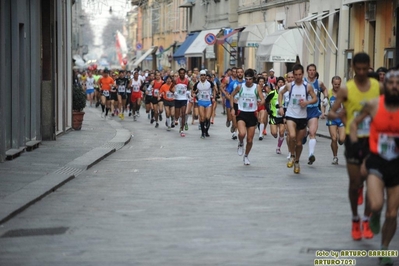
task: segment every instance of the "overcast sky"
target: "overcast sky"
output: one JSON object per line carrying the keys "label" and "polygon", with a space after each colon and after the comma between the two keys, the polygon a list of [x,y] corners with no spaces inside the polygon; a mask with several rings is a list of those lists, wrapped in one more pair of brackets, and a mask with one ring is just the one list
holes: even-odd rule
{"label": "overcast sky", "polygon": [[[131,9],[131,5],[129,0],[82,0],[82,7],[89,17],[90,22],[95,36],[94,43],[95,47],[91,48],[89,55],[93,53],[98,57],[104,53],[101,38],[103,29],[107,23],[109,18],[113,15],[119,16],[125,18],[127,12]],[[112,15],[109,12],[111,6],[112,8]]]}

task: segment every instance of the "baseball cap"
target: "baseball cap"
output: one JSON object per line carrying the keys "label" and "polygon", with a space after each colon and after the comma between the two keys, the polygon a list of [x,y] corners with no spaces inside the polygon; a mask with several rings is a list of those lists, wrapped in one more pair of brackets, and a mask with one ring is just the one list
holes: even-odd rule
{"label": "baseball cap", "polygon": [[207,74],[205,70],[201,70],[200,73],[200,75],[206,75]]}
{"label": "baseball cap", "polygon": [[275,72],[274,69],[270,69],[269,72]]}

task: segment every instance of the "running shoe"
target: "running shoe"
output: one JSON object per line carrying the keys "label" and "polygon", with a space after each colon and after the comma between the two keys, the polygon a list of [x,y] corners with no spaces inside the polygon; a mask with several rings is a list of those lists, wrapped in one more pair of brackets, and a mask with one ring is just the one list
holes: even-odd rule
{"label": "running shoe", "polygon": [[159,114],[159,121],[162,121],[163,117],[162,119],[162,114]]}
{"label": "running shoe", "polygon": [[101,114],[101,118],[104,118],[105,114],[105,112],[102,112]]}
{"label": "running shoe", "polygon": [[295,162],[294,165],[294,170],[293,170],[295,174],[299,174],[300,172],[300,167],[299,162]]}
{"label": "running shoe", "polygon": [[112,117],[116,116],[115,115],[115,112],[111,114]]}
{"label": "running shoe", "polygon": [[248,156],[244,156],[243,159],[244,165],[250,165],[250,162]]}
{"label": "running shoe", "polygon": [[100,102],[96,102],[95,107],[97,108],[100,104]]}
{"label": "running shoe", "polygon": [[159,127],[159,123],[156,123],[155,126],[155,128],[158,128]]}
{"label": "running shoe", "polygon": [[133,119],[135,121],[137,121],[137,116],[138,115],[134,114]]}
{"label": "running shoe", "polygon": [[231,133],[234,133],[235,131],[235,127],[232,125],[230,129]]}
{"label": "running shoe", "polygon": [[237,152],[239,156],[242,156],[244,153],[244,148],[243,143],[239,143],[238,145]]}
{"label": "running shoe", "polygon": [[363,237],[367,239],[369,239],[373,238],[374,235],[370,228],[369,223],[369,221],[362,221],[362,225]]}
{"label": "running shoe", "polygon": [[360,220],[358,221],[352,221],[352,230],[351,234],[354,241],[355,240],[357,241],[362,239],[362,234],[360,226]]}
{"label": "running shoe", "polygon": [[201,139],[205,139],[205,134],[201,134]]}
{"label": "running shoe", "polygon": [[209,133],[206,132],[205,135],[206,137],[210,137]]}
{"label": "running shoe", "polygon": [[263,136],[260,136],[259,139],[261,142],[263,140]]}
{"label": "running shoe", "polygon": [[362,187],[358,189],[358,205],[362,205],[364,200],[363,195],[363,185]]}
{"label": "running shoe", "polygon": [[172,122],[171,128],[174,128],[175,126],[174,122],[173,124]]}
{"label": "running shoe", "polygon": [[235,132],[234,132],[232,136],[233,141],[234,140],[237,140],[237,136]]}
{"label": "running shoe", "polygon": [[153,117],[150,121],[151,125],[152,124],[156,121],[155,120]]}
{"label": "running shoe", "polygon": [[380,260],[379,265],[382,266],[393,266],[394,264],[394,262],[392,258],[390,257],[381,257],[380,259],[379,257],[379,262]]}
{"label": "running shoe", "polygon": [[262,133],[265,137],[267,134],[266,130],[265,128],[262,132]]}
{"label": "running shoe", "polygon": [[281,152],[280,148],[276,148],[276,154],[281,154]]}
{"label": "running shoe", "polygon": [[167,131],[170,131],[171,129],[171,127],[169,125],[167,128]]}
{"label": "running shoe", "polygon": [[312,153],[309,157],[308,165],[312,165],[313,163],[316,159],[314,155]]}
{"label": "running shoe", "polygon": [[371,217],[370,218],[370,227],[371,231],[375,234],[379,234],[380,230],[380,218],[381,214],[379,213],[372,213]]}
{"label": "running shoe", "polygon": [[189,127],[188,128],[188,123],[186,121],[185,126],[185,130],[188,131]]}
{"label": "running shoe", "polygon": [[230,127],[231,122],[228,120],[226,122],[226,127]]}
{"label": "running shoe", "polygon": [[289,161],[287,162],[287,166],[288,168],[292,168],[294,164],[294,157],[290,157]]}
{"label": "running shoe", "polygon": [[214,119],[211,119],[211,124],[214,124]]}
{"label": "running shoe", "polygon": [[121,112],[118,116],[121,120],[122,118],[122,114]]}
{"label": "running shoe", "polygon": [[137,116],[140,117],[140,112],[141,111],[137,110]]}
{"label": "running shoe", "polygon": [[287,158],[287,160],[290,160],[291,156],[291,153],[289,151]]}
{"label": "running shoe", "polygon": [[226,115],[226,112],[224,111],[222,112],[221,113],[221,114]]}
{"label": "running shoe", "polygon": [[124,114],[122,112],[120,115],[120,119],[123,120],[124,120]]}
{"label": "running shoe", "polygon": [[133,115],[131,114],[133,113],[129,112],[129,117]]}
{"label": "running shoe", "polygon": [[185,137],[185,133],[182,131],[181,130],[180,135],[181,137]]}
{"label": "running shoe", "polygon": [[332,163],[334,165],[338,165],[338,157],[334,157]]}

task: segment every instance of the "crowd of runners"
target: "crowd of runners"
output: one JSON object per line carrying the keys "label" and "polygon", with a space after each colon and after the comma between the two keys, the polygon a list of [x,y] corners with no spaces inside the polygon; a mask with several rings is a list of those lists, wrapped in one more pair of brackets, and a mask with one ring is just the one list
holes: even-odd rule
{"label": "crowd of runners", "polygon": [[[176,127],[182,138],[189,128],[189,116],[191,116],[191,127],[197,119],[200,139],[210,138],[209,130],[213,123],[218,102],[222,105],[227,127],[231,131],[233,141],[238,139],[237,152],[242,157],[244,165],[250,165],[249,155],[258,129],[257,139],[261,141],[267,133],[268,124],[270,133],[276,140],[276,153],[281,155],[281,148],[285,139],[289,150],[287,168],[293,168],[293,173],[300,174],[300,161],[303,147],[307,142],[309,153],[306,161],[311,166],[316,160],[316,135],[320,119],[325,119],[331,138],[332,164],[338,165],[338,146],[344,144],[347,171],[349,176],[349,198],[352,215],[352,228],[351,235],[354,240],[369,239],[380,232],[380,214],[384,204],[384,191],[386,191],[386,206],[385,221],[382,227],[381,250],[387,250],[396,230],[399,204],[399,134],[399,70],[380,68],[375,72],[370,68],[370,57],[364,53],[357,53],[353,59],[354,78],[344,83],[342,78],[338,76],[333,77],[330,84],[325,84],[319,80],[316,65],[310,64],[305,68],[299,64],[295,65],[291,71],[280,77],[274,76],[274,70],[258,73],[254,70],[236,67],[227,70],[223,76],[219,77],[212,71],[195,69],[189,70],[182,68],[177,71],[111,71],[107,70],[83,72],[75,76],[76,82],[82,85],[86,92],[89,106],[101,106],[103,119],[118,117],[123,120],[127,115],[136,121],[140,115],[140,109],[144,105],[148,121],[157,128],[164,119],[166,131]],[[382,257],[380,261],[381,265],[392,265],[393,261],[390,257]],[[363,218],[358,215],[358,208],[364,201],[365,205]],[[365,180],[367,184],[366,200],[363,200],[364,191],[363,186]]]}

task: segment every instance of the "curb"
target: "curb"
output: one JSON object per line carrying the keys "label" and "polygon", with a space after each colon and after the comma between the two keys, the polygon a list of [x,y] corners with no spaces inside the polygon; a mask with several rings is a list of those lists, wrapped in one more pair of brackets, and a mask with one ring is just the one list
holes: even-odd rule
{"label": "curb", "polygon": [[95,148],[70,162],[64,166],[49,174],[42,177],[36,181],[29,184],[20,190],[4,198],[0,205],[0,224],[2,224],[14,217],[59,188],[99,162],[126,145],[131,139],[131,135],[129,131],[123,128],[119,122],[113,121],[113,123],[109,123],[111,127],[114,127],[116,131],[115,137],[102,146]]}

